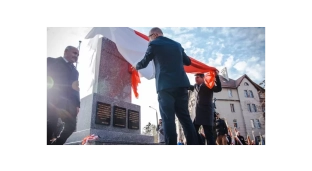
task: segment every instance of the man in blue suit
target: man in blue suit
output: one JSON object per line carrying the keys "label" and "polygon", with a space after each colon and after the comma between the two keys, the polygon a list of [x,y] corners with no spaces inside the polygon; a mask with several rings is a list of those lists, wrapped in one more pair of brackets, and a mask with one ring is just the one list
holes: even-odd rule
{"label": "man in blue suit", "polygon": [[177,137],[175,121],[175,114],[176,114],[183,128],[188,145],[197,145],[198,143],[197,135],[193,124],[192,123],[188,109],[188,88],[190,87],[190,83],[185,71],[183,65],[191,65],[191,60],[185,53],[181,45],[181,44],[163,36],[163,32],[159,28],[155,27],[150,30],[149,35],[150,42],[146,53],[144,57],[135,67],[136,71],[145,68],[152,59],[154,61],[156,73],[155,77],[156,81],[156,89],[158,94],[158,98],[160,113],[163,120],[163,127],[165,135],[165,141],[167,145],[177,145]]}
{"label": "man in blue suit", "polygon": [[[80,100],[79,87],[78,82],[79,74],[73,63],[77,62],[78,57],[79,53],[78,49],[72,46],[69,46],[65,49],[63,57],[55,58],[47,57],[47,69],[48,85],[47,100],[48,104],[47,117],[47,145],[63,145],[66,141],[69,136],[73,133],[76,127],[76,118],[79,111],[80,105]],[[56,136],[55,133],[56,133],[58,117],[65,123],[64,128],[59,137],[55,141],[51,143],[50,140]]]}

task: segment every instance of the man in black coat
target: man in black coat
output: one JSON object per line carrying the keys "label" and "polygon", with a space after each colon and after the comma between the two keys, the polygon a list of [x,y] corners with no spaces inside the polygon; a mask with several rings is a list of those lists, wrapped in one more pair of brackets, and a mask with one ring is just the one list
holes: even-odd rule
{"label": "man in black coat", "polygon": [[187,140],[187,144],[190,145],[198,144],[197,135],[188,110],[188,88],[190,87],[190,83],[184,69],[184,65],[191,65],[191,60],[185,53],[180,43],[174,41],[168,38],[163,36],[163,32],[159,28],[155,27],[150,30],[149,35],[150,42],[144,58],[133,67],[137,70],[146,68],[150,61],[154,60],[156,75],[155,73],[156,85],[156,89],[158,94],[158,98],[160,113],[163,120],[163,126],[165,137],[165,141],[167,145],[177,145],[177,136],[175,120],[175,113],[181,124]]}
{"label": "man in black coat", "polygon": [[[235,140],[235,145],[247,145],[243,136],[240,135],[240,132],[239,131],[237,132],[237,137],[239,139],[239,141],[238,140]],[[240,143],[240,142],[242,142]],[[241,143],[243,143],[241,144]],[[240,142],[239,142],[240,141]]]}
{"label": "man in black coat", "polygon": [[216,126],[217,140],[216,140],[218,145],[228,145],[227,142],[228,129],[226,124],[224,120],[220,118],[220,114],[216,112]]}
{"label": "man in black coat", "polygon": [[67,46],[64,52],[64,57],[55,58],[47,57],[47,73],[48,85],[47,100],[48,104],[47,119],[47,144],[50,145],[51,144],[50,140],[53,138],[53,134],[56,132],[57,122],[59,117],[65,124],[64,128],[59,138],[56,139],[56,141],[52,142],[53,145],[63,145],[66,141],[69,136],[73,133],[76,127],[76,118],[79,111],[80,105],[79,83],[78,82],[79,74],[73,64],[78,60],[79,53],[78,49],[72,46]]}
{"label": "man in black coat", "polygon": [[207,142],[207,145],[216,145],[215,140],[213,132],[214,119],[214,115],[213,110],[214,112],[213,99],[213,93],[216,92],[220,92],[222,89],[220,79],[218,75],[218,71],[217,70],[215,76],[216,80],[216,84],[212,89],[208,88],[204,82],[204,74],[196,74],[195,77],[196,84],[194,86],[190,86],[192,90],[197,92],[197,97],[195,111],[196,111],[196,115],[193,123],[197,132],[202,124]]}

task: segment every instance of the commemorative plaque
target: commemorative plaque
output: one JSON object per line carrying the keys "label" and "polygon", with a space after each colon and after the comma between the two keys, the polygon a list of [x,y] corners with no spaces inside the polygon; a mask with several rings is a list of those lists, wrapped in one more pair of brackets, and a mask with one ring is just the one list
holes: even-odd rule
{"label": "commemorative plaque", "polygon": [[126,126],[126,108],[118,107],[119,106],[114,106],[113,109],[113,126],[125,128]]}
{"label": "commemorative plaque", "polygon": [[139,120],[139,112],[137,111],[132,110],[128,110],[128,128],[131,129],[139,129],[139,123],[140,125]]}
{"label": "commemorative plaque", "polygon": [[96,116],[95,123],[97,124],[106,125],[110,125],[111,115],[111,105],[109,104],[104,103],[100,102],[97,102]]}

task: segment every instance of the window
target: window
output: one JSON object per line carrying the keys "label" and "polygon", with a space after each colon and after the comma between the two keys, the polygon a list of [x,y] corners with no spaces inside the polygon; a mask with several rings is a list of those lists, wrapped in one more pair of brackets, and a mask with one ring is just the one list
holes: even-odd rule
{"label": "window", "polygon": [[255,122],[256,128],[260,129],[261,127],[261,125],[259,119],[256,119]]}
{"label": "window", "polygon": [[237,128],[238,127],[237,122],[237,120],[235,119],[233,120],[234,126],[234,128]]}
{"label": "window", "polygon": [[249,97],[254,98],[253,92],[250,90],[249,89],[250,95],[251,96]]}
{"label": "window", "polygon": [[247,104],[248,110],[249,112],[253,112],[251,110],[251,105],[249,104]]}
{"label": "window", "polygon": [[265,112],[265,106],[262,106],[262,112]]}
{"label": "window", "polygon": [[231,112],[235,112],[234,105],[235,104],[230,104],[231,110]]}
{"label": "window", "polygon": [[254,119],[249,120],[251,121],[251,127],[254,128],[255,128],[254,121]]}
{"label": "window", "polygon": [[245,87],[246,86],[248,86],[250,85],[246,82],[244,82]]}
{"label": "window", "polygon": [[248,94],[247,90],[244,90],[245,97],[249,97]]}
{"label": "window", "polygon": [[257,112],[257,109],[255,104],[252,104],[253,108],[253,112]]}
{"label": "window", "polygon": [[228,91],[229,97],[233,97],[232,94],[232,93],[231,89],[228,89]]}

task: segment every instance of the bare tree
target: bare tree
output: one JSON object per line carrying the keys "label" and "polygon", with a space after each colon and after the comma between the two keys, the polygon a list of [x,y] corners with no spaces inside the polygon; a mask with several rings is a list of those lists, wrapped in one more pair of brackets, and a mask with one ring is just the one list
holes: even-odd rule
{"label": "bare tree", "polygon": [[156,126],[152,124],[149,122],[148,123],[143,129],[143,134],[147,135],[154,136],[156,130]]}

